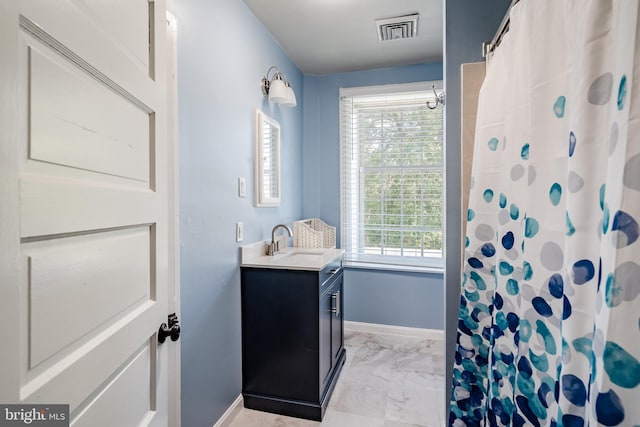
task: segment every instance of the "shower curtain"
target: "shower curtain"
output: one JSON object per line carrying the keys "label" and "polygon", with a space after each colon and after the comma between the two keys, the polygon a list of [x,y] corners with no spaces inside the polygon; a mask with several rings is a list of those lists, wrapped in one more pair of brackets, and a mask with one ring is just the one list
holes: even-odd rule
{"label": "shower curtain", "polygon": [[640,34],[638,30],[638,1],[616,0],[522,0],[510,10],[510,29],[489,61],[479,101],[460,308],[449,421],[449,426],[640,426],[640,185]]}

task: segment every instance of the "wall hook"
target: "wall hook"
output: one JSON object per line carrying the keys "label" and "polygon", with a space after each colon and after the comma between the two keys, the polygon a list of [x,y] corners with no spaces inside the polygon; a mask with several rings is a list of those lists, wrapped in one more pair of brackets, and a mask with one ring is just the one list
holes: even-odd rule
{"label": "wall hook", "polygon": [[426,104],[429,109],[434,109],[439,105],[445,106],[445,94],[443,91],[439,96],[437,92],[436,93],[435,85],[432,85],[432,89],[434,94],[435,99],[435,103],[432,104],[430,101],[427,101]]}

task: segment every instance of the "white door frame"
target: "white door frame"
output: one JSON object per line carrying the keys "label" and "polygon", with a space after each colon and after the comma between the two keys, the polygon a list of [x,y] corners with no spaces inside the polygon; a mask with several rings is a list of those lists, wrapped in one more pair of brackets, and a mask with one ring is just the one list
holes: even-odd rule
{"label": "white door frame", "polygon": [[[167,12],[167,99],[167,115],[168,173],[169,224],[169,278],[170,282],[169,299],[169,312],[175,312],[180,319],[180,251],[179,226],[179,156],[177,78],[177,24],[176,19],[171,13]],[[177,427],[181,425],[181,378],[180,339],[169,348],[169,405],[169,424]]]}

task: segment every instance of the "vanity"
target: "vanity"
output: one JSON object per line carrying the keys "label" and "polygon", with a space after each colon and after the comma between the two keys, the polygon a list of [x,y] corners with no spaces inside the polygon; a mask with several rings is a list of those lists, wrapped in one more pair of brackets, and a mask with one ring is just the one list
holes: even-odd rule
{"label": "vanity", "polygon": [[285,415],[321,421],[345,360],[343,317],[343,277],[342,262],[343,250],[286,248],[273,256],[263,255],[264,246],[259,251],[242,248],[241,274],[243,399],[245,407]]}

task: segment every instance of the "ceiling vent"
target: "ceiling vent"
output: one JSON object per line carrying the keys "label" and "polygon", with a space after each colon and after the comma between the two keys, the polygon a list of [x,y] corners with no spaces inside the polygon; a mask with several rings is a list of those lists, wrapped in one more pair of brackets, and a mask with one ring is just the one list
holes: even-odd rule
{"label": "ceiling vent", "polygon": [[380,42],[384,41],[400,39],[413,38],[417,35],[419,13],[414,14],[384,19],[379,19],[375,21],[378,28],[378,36]]}

